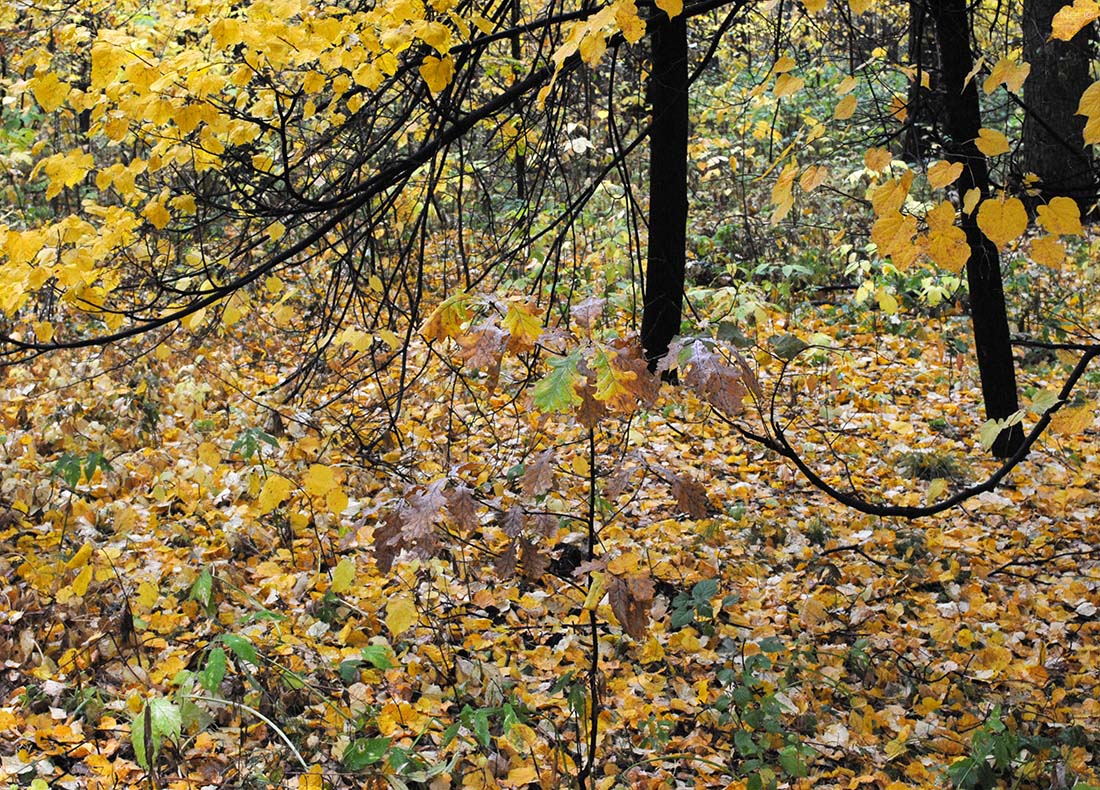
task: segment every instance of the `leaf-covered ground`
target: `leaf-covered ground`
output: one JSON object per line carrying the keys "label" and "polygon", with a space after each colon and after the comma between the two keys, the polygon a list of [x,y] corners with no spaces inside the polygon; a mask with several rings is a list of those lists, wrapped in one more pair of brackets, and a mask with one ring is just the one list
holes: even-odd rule
{"label": "leaf-covered ground", "polygon": [[[683,388],[664,385],[655,405],[587,428],[571,416],[540,416],[529,397],[455,377],[442,340],[404,403],[400,425],[367,453],[354,440],[355,417],[379,410],[377,382],[363,381],[334,407],[306,411],[263,392],[287,372],[240,328],[130,358],[115,350],[4,370],[0,508],[0,782],[37,788],[197,787],[559,787],[590,777],[595,787],[1071,787],[1100,782],[1097,460],[1091,409],[1076,409],[1001,489],[936,518],[912,522],[861,516],[820,496],[771,452],[740,438]],[[975,370],[942,338],[965,333],[965,318],[949,315],[923,342],[913,343],[916,324],[844,337],[846,352],[813,354],[775,398],[795,444],[832,481],[893,502],[920,504],[990,470],[978,443]],[[1064,370],[1052,357],[1023,370],[1025,389],[1038,394]],[[803,337],[832,332],[826,311],[790,330]],[[586,543],[590,524],[599,538],[591,561]],[[469,344],[451,349],[469,364]]]}

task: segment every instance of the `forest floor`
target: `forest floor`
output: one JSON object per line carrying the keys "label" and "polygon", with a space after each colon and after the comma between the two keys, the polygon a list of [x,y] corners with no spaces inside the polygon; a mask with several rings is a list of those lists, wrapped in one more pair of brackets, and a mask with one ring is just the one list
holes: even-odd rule
{"label": "forest floor", "polygon": [[[127,358],[117,349],[78,358],[53,356],[5,373],[0,395],[0,786],[75,788],[572,786],[580,775],[592,787],[1081,788],[1100,784],[1100,484],[1092,390],[1074,404],[1002,488],[939,516],[915,521],[864,516],[831,502],[774,453],[738,437],[689,396],[666,383],[656,405],[588,431],[571,419],[531,416],[525,400],[490,392],[456,403],[455,381],[437,361],[407,394],[400,422],[374,456],[360,453],[340,415],[373,407],[352,395],[326,411],[306,412],[261,393],[285,375],[266,355],[262,340],[225,333]],[[940,317],[926,336],[904,317],[844,337],[845,352],[810,359],[775,404],[792,426],[791,440],[828,479],[877,499],[917,505],[941,497],[995,468],[980,446],[976,370],[947,337],[967,335],[964,317]],[[1050,357],[1021,365],[1021,390],[1037,400],[1065,374],[1066,361]],[[395,511],[420,527],[414,554],[379,549]],[[826,310],[797,327],[802,336],[834,331]],[[586,554],[589,524],[599,537],[593,561]],[[814,426],[831,425],[833,457]]]}

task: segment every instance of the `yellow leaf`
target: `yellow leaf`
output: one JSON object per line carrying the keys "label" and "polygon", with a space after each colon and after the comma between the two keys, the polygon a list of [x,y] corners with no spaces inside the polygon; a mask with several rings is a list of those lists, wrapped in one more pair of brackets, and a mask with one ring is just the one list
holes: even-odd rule
{"label": "yellow leaf", "polygon": [[846,120],[851,118],[857,106],[857,97],[853,94],[848,94],[838,102],[834,110],[834,119],[839,120]]}
{"label": "yellow leaf", "polygon": [[599,571],[593,571],[590,576],[590,585],[583,606],[584,610],[594,611],[606,592],[606,574]]}
{"label": "yellow leaf", "polygon": [[991,71],[984,83],[983,87],[985,94],[992,94],[1001,84],[1005,84],[1010,93],[1019,94],[1030,71],[1030,64],[1026,63],[1021,64],[1008,58],[1001,58]]}
{"label": "yellow leaf", "polygon": [[52,112],[60,107],[66,100],[71,90],[69,85],[61,80],[52,72],[47,72],[41,76],[37,74],[28,83],[36,100],[45,112]]}
{"label": "yellow leaf", "polygon": [[930,483],[925,496],[925,503],[928,505],[935,503],[942,494],[946,492],[947,488],[947,481],[943,478],[935,478]]}
{"label": "yellow leaf", "polygon": [[93,570],[92,565],[86,565],[83,569],[72,583],[72,589],[74,594],[79,597],[83,597],[86,593],[92,578]]}
{"label": "yellow leaf", "polygon": [[644,37],[646,30],[645,22],[640,18],[635,0],[616,0],[613,7],[615,20],[627,42],[631,44],[636,43]]}
{"label": "yellow leaf", "polygon": [[1052,29],[1051,38],[1064,41],[1068,41],[1075,37],[1082,29],[1100,17],[1100,3],[1095,0],[1075,0],[1072,5],[1067,5],[1061,8],[1055,15],[1052,21]]}
{"label": "yellow leaf", "polygon": [[427,84],[432,94],[437,94],[447,87],[454,75],[455,69],[453,59],[449,54],[440,59],[434,56],[426,56],[420,66],[419,73]]}
{"label": "yellow leaf", "polygon": [[682,13],[683,7],[683,0],[656,0],[657,7],[666,13],[670,19],[675,17]]}
{"label": "yellow leaf", "polygon": [[388,629],[395,637],[399,636],[411,627],[417,621],[417,612],[414,601],[407,595],[401,595],[390,599],[387,605],[387,611],[385,622]]}
{"label": "yellow leaf", "polygon": [[1004,134],[996,130],[985,128],[979,129],[979,136],[975,140],[975,145],[982,153],[988,157],[993,157],[1008,152],[1010,148],[1007,138]]}
{"label": "yellow leaf", "polygon": [[1065,246],[1053,236],[1044,236],[1033,239],[1030,246],[1030,258],[1037,263],[1055,269],[1061,269],[1065,262]]}
{"label": "yellow leaf", "polygon": [[979,189],[975,187],[968,190],[963,197],[962,209],[965,214],[971,214],[981,199],[981,193]]}
{"label": "yellow leaf", "polygon": [[264,284],[265,288],[270,294],[275,295],[279,294],[283,288],[283,284],[280,278],[274,275],[271,275],[265,279]]}
{"label": "yellow leaf", "polygon": [[294,486],[290,480],[280,475],[270,475],[265,481],[262,487],[257,501],[259,514],[263,515],[272,511],[284,500],[288,497]]}
{"label": "yellow leaf", "polygon": [[33,329],[36,338],[39,342],[48,344],[52,339],[54,335],[54,327],[52,323],[45,321],[34,322]]}
{"label": "yellow leaf", "polygon": [[89,542],[85,542],[81,547],[69,560],[66,564],[66,568],[70,570],[83,567],[87,564],[93,552],[94,546]]}
{"label": "yellow leaf", "polygon": [[1090,85],[1082,94],[1078,109],[1076,114],[1086,116],[1088,120],[1083,133],[1084,143],[1093,144],[1100,142],[1100,80]]}
{"label": "yellow leaf", "polygon": [[948,201],[943,201],[927,213],[926,221],[930,228],[925,250],[929,256],[939,267],[955,273],[960,272],[969,259],[970,251],[964,231],[955,225],[956,212],[954,206]]}
{"label": "yellow leaf", "polygon": [[307,493],[313,496],[323,497],[332,489],[338,485],[334,472],[331,467],[320,464],[312,464],[309,469],[304,479],[303,484]]}
{"label": "yellow leaf", "polygon": [[784,73],[779,75],[776,80],[773,90],[775,97],[781,99],[791,96],[800,91],[805,84],[805,80],[799,77]]}
{"label": "yellow leaf", "polygon": [[780,74],[793,70],[796,65],[796,61],[792,58],[790,56],[784,55],[777,60],[773,67],[773,73]]}
{"label": "yellow leaf", "polygon": [[849,76],[844,78],[841,82],[836,85],[835,92],[839,95],[844,95],[852,92],[858,85],[858,80],[853,76]]}
{"label": "yellow leaf", "polygon": [[222,458],[220,449],[212,442],[207,441],[200,444],[197,453],[199,461],[203,464],[212,468],[219,466]]}
{"label": "yellow leaf", "polygon": [[881,217],[898,212],[903,206],[912,184],[913,172],[907,170],[900,178],[892,179],[874,188],[870,195],[873,209],[876,216]]}
{"label": "yellow leaf", "polygon": [[509,304],[507,313],[502,323],[503,328],[509,332],[509,348],[517,353],[532,349],[542,334],[543,328],[538,308],[530,304],[513,302]]}
{"label": "yellow leaf", "polygon": [[354,580],[356,573],[356,568],[355,563],[352,559],[345,557],[338,564],[333,572],[331,587],[330,588],[332,592],[338,594],[346,591]]}
{"label": "yellow leaf", "polygon": [[899,304],[896,298],[884,287],[880,287],[876,293],[876,299],[880,310],[887,315],[893,315],[897,313],[899,308]]}
{"label": "yellow leaf", "polygon": [[803,4],[810,15],[816,15],[826,7],[826,0],[805,0]]}
{"label": "yellow leaf", "polygon": [[802,604],[799,611],[799,621],[802,628],[808,630],[812,630],[829,619],[829,615],[827,610],[822,603],[812,596],[805,599]]}
{"label": "yellow leaf", "polygon": [[826,167],[822,165],[814,165],[806,169],[801,176],[799,183],[802,190],[808,193],[813,191],[823,183],[827,177],[828,171]]}
{"label": "yellow leaf", "polygon": [[1046,205],[1038,206],[1038,224],[1054,235],[1083,235],[1083,230],[1080,215],[1080,211],[1076,201],[1068,197],[1060,196],[1052,198]]}
{"label": "yellow leaf", "polygon": [[171,220],[171,216],[164,204],[160,199],[154,199],[148,203],[142,211],[142,215],[158,230],[163,230]]}
{"label": "yellow leaf", "polygon": [[853,14],[860,15],[870,8],[873,4],[874,0],[849,0],[849,6]]}
{"label": "yellow leaf", "polygon": [[80,183],[85,177],[94,164],[94,159],[92,155],[77,149],[64,154],[56,154],[42,161],[40,165],[50,180],[46,193],[46,199],[51,199],[59,194],[63,188],[72,187]]}
{"label": "yellow leaf", "polygon": [[1070,408],[1064,408],[1056,412],[1052,418],[1050,428],[1053,433],[1061,435],[1079,435],[1092,426],[1095,418],[1093,404],[1087,403],[1083,405]]}
{"label": "yellow leaf", "polygon": [[945,187],[955,182],[963,172],[963,164],[958,162],[952,163],[944,160],[940,160],[930,166],[927,173],[929,186],[935,189]]}
{"label": "yellow leaf", "polygon": [[349,499],[346,493],[338,486],[329,491],[325,496],[326,506],[332,514],[338,515],[348,508]]}
{"label": "yellow leaf", "polygon": [[1020,236],[1027,229],[1028,219],[1026,210],[1022,202],[1017,198],[1004,199],[1003,194],[1001,199],[986,199],[978,210],[977,221],[978,227],[1001,251],[1012,241]]}
{"label": "yellow leaf", "polygon": [[143,581],[137,586],[136,599],[139,605],[145,609],[151,609],[157,602],[159,598],[159,591],[157,586],[148,581]]}
{"label": "yellow leaf", "polygon": [[866,151],[864,155],[864,163],[866,168],[873,171],[881,173],[888,167],[893,160],[892,154],[884,148],[871,148]]}

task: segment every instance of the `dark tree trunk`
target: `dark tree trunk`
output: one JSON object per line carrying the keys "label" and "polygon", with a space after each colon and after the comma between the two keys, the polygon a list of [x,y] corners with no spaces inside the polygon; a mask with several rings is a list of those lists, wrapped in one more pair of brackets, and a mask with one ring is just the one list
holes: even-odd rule
{"label": "dark tree trunk", "polygon": [[[907,98],[907,126],[903,140],[903,159],[914,164],[924,162],[929,156],[933,122],[938,115],[935,104],[938,76],[930,68],[935,52],[934,27],[923,0],[911,0],[909,4],[908,64],[918,71],[909,86]],[[923,86],[926,78],[929,86]]]}
{"label": "dark tree trunk", "polygon": [[1083,140],[1084,116],[1076,115],[1081,93],[1091,84],[1090,69],[1092,26],[1087,27],[1069,42],[1050,40],[1051,24],[1055,14],[1064,4],[1063,0],[1023,0],[1024,58],[1032,67],[1024,86],[1024,98],[1027,108],[1022,134],[1023,170],[1039,176],[1040,196],[1046,201],[1055,196],[1067,196],[1077,200],[1083,211],[1088,210],[1096,196],[1096,180],[1092,158]]}
{"label": "dark tree trunk", "polygon": [[[986,415],[991,419],[1004,419],[1018,410],[1017,390],[998,251],[977,226],[977,209],[968,214],[962,213],[961,226],[966,234],[970,252],[967,268],[972,323]],[[981,127],[981,120],[977,80],[965,81],[973,66],[970,44],[971,26],[967,0],[931,0],[929,8],[934,18],[939,48],[944,104],[944,123],[950,160],[965,165],[957,184],[960,197],[976,187],[984,199],[990,194],[987,160],[974,143]],[[1009,457],[1023,442],[1023,428],[1018,424],[1000,433],[992,449],[995,457]]]}
{"label": "dark tree trunk", "polygon": [[650,190],[648,250],[643,300],[642,342],[652,369],[666,353],[670,342],[680,331],[684,290],[686,229],[688,205],[687,188],[687,148],[689,125],[687,25],[683,15],[657,26],[650,37],[653,65],[649,86],[649,97],[653,118],[650,139]]}

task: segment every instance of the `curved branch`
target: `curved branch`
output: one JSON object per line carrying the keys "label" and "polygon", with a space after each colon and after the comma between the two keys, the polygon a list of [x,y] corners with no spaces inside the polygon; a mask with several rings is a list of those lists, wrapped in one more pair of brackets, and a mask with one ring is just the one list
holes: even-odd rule
{"label": "curved branch", "polygon": [[[744,437],[774,451],[791,462],[810,484],[841,504],[868,515],[914,519],[939,514],[983,493],[994,491],[1009,473],[1021,463],[1050,424],[1056,412],[1064,406],[1093,359],[1100,356],[1100,345],[1058,344],[1062,347],[1071,347],[1083,353],[1059,392],[1057,401],[1043,412],[1018,449],[982,482],[966,487],[945,499],[929,505],[913,506],[871,502],[856,492],[842,490],[827,482],[791,445],[775,412],[775,398],[771,401],[768,422],[773,435],[757,434],[714,409],[720,419]],[[784,363],[779,376],[781,381],[795,355]]]}

